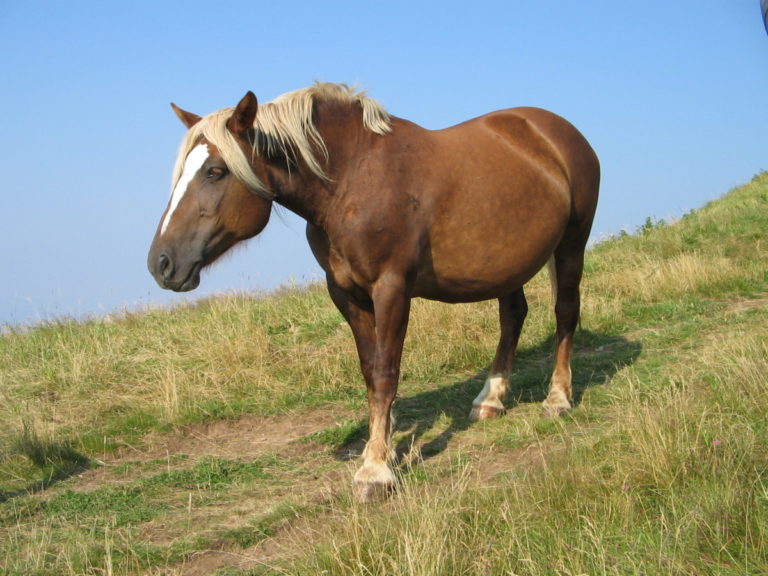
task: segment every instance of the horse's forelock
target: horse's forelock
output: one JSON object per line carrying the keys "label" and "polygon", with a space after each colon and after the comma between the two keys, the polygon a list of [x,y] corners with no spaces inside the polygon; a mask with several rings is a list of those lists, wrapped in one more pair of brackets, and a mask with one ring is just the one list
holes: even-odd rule
{"label": "horse's forelock", "polygon": [[250,161],[243,152],[237,140],[227,128],[227,120],[232,116],[233,108],[223,108],[204,117],[189,129],[183,140],[178,153],[174,169],[172,181],[172,190],[181,177],[186,159],[189,154],[199,143],[203,139],[217,148],[222,158],[234,176],[243,183],[253,192],[268,199],[273,199],[273,195],[253,172]]}

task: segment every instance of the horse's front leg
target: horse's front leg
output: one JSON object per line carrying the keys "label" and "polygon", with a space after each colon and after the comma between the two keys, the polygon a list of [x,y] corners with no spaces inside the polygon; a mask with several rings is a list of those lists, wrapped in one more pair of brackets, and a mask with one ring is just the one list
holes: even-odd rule
{"label": "horse's front leg", "polygon": [[364,502],[377,499],[389,493],[395,487],[396,479],[390,464],[393,459],[391,444],[392,421],[391,410],[397,390],[403,346],[409,317],[410,301],[404,280],[393,277],[384,277],[377,282],[372,295],[375,319],[375,351],[372,369],[367,381],[369,413],[369,439],[363,455],[363,463],[354,476],[355,493],[358,499]]}
{"label": "horse's front leg", "polygon": [[354,479],[356,496],[363,501],[370,501],[389,493],[395,487],[395,476],[389,464],[392,459],[390,441],[392,423],[391,418],[391,407],[397,391],[400,363],[410,308],[410,300],[406,295],[405,284],[392,279],[379,281],[372,300],[362,302],[342,289],[329,276],[328,287],[332,299],[347,321],[353,333],[362,371],[368,391],[369,417],[369,440],[363,455],[363,464],[356,474]]}

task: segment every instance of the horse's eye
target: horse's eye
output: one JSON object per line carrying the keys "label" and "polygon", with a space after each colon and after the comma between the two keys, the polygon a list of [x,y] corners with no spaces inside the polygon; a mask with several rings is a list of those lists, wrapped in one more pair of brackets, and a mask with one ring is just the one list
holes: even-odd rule
{"label": "horse's eye", "polygon": [[218,180],[225,176],[228,172],[227,168],[221,167],[211,167],[207,169],[206,178],[210,180]]}

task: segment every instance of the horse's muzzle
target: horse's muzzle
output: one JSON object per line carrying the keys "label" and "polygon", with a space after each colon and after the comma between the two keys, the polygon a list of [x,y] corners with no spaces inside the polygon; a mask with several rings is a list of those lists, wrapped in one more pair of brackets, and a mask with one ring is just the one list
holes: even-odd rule
{"label": "horse's muzzle", "polygon": [[202,268],[202,262],[194,262],[184,265],[179,265],[167,252],[162,252],[156,256],[151,253],[148,259],[148,267],[150,272],[160,287],[178,292],[184,292],[193,290],[198,287],[200,280],[200,272]]}

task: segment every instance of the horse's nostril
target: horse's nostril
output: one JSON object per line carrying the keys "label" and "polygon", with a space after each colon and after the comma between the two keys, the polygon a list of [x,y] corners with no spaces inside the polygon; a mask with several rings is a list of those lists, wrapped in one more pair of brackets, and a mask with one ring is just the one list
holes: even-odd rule
{"label": "horse's nostril", "polygon": [[170,265],[171,263],[170,258],[164,253],[158,257],[158,270],[161,275],[165,278],[169,276],[172,270]]}

